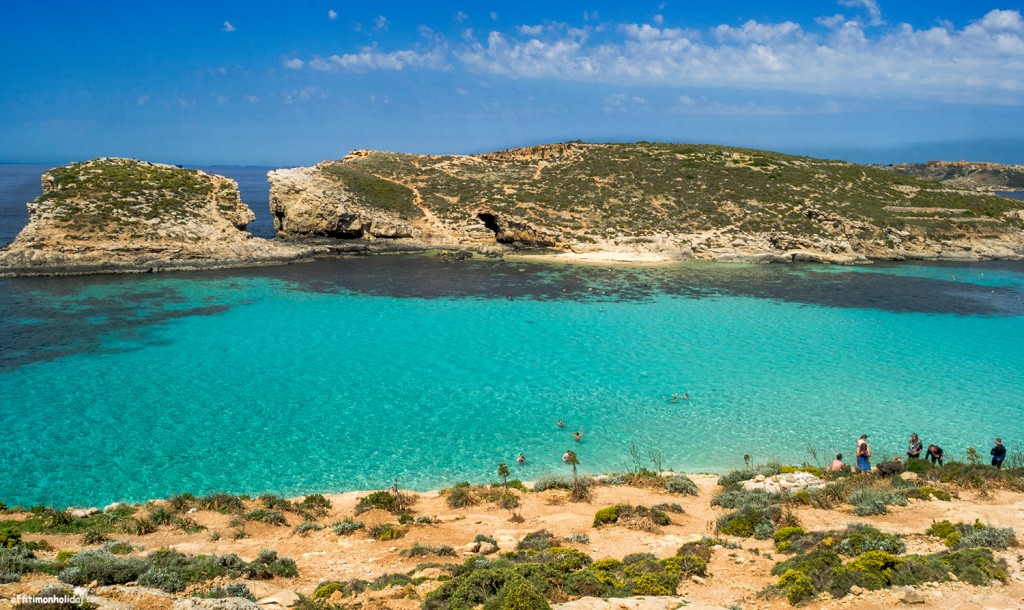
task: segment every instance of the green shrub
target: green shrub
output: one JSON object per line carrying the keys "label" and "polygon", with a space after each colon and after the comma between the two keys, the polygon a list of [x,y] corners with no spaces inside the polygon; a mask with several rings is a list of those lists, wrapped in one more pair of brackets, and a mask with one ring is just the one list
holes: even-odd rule
{"label": "green shrub", "polygon": [[446,502],[450,508],[462,508],[476,504],[476,499],[474,498],[468,483],[461,483],[447,490],[446,497]]}
{"label": "green shrub", "polygon": [[387,541],[394,540],[402,536],[402,531],[392,524],[385,523],[374,526],[368,530],[370,537],[379,541]]}
{"label": "green shrub", "polygon": [[907,490],[907,497],[913,499],[928,500],[935,498],[944,501],[951,501],[951,495],[947,491],[933,487],[927,486],[921,486],[919,487],[914,487]]}
{"label": "green shrub", "polygon": [[198,501],[194,495],[190,493],[183,493],[171,497],[168,501],[171,510],[178,513],[185,512],[196,505]]}
{"label": "green shrub", "polygon": [[556,537],[546,530],[541,530],[527,533],[523,539],[518,542],[516,548],[518,550],[529,550],[542,551],[555,546]]}
{"label": "green shrub", "polygon": [[923,459],[908,459],[905,465],[905,470],[920,475],[925,475],[936,468],[927,460]]}
{"label": "green shrub", "polygon": [[105,532],[99,530],[89,529],[82,536],[82,544],[87,546],[90,545],[99,544],[108,541],[109,539]]}
{"label": "green shrub", "polygon": [[595,517],[593,523],[593,527],[598,527],[605,524],[611,524],[617,522],[619,517],[619,506],[610,506],[598,510],[595,514]]}
{"label": "green shrub", "polygon": [[838,533],[836,537],[841,539],[833,547],[836,552],[848,556],[857,556],[870,551],[881,551],[895,555],[904,553],[906,548],[899,536],[885,533],[869,525],[859,524],[851,524],[842,532]]}
{"label": "green shrub", "polygon": [[213,493],[198,499],[197,503],[199,507],[205,510],[210,510],[226,514],[241,512],[244,510],[244,504],[241,497],[223,493]]}
{"label": "green shrub", "polygon": [[150,522],[158,526],[165,525],[171,525],[175,517],[174,513],[169,507],[163,506],[152,506],[149,511],[147,518]]}
{"label": "green shrub", "polygon": [[187,516],[185,517],[175,517],[171,523],[174,527],[187,534],[192,534],[207,530],[207,528],[193,519]]}
{"label": "green shrub", "polygon": [[727,489],[733,489],[737,487],[739,483],[752,479],[758,475],[762,475],[767,477],[782,473],[782,466],[776,462],[771,462],[766,464],[754,466],[733,471],[721,476],[717,484]]}
{"label": "green shrub", "polygon": [[349,535],[358,530],[366,528],[364,522],[352,520],[351,518],[346,518],[345,520],[332,524],[332,528],[337,535]]}
{"label": "green shrub", "polygon": [[256,602],[256,598],[249,589],[247,585],[243,583],[233,583],[224,587],[218,586],[205,590],[193,592],[193,597],[212,599],[231,598],[241,598]]}
{"label": "green shrub", "polygon": [[449,546],[430,546],[422,545],[418,543],[414,543],[412,547],[401,551],[400,555],[407,557],[420,557],[433,555],[442,556],[455,556],[455,552],[453,548]]}
{"label": "green shrub", "polygon": [[683,474],[677,474],[668,478],[665,483],[665,488],[668,492],[684,495],[697,496],[699,491],[697,486],[690,478]]}
{"label": "green shrub", "polygon": [[669,588],[668,583],[668,578],[662,577],[658,574],[642,574],[634,579],[634,583],[633,594],[638,595],[669,596],[675,593],[674,588]]}
{"label": "green shrub", "polygon": [[708,559],[696,555],[688,554],[668,558],[664,560],[665,569],[670,572],[679,574],[681,576],[707,576],[707,571]]}
{"label": "green shrub", "polygon": [[344,594],[345,583],[339,582],[332,582],[319,585],[315,590],[312,596],[313,599],[325,599],[329,598],[337,591],[342,591]]}
{"label": "green shrub", "polygon": [[803,536],[807,533],[802,527],[785,527],[775,531],[773,538],[776,550],[780,552],[788,552],[792,544],[790,539]]}
{"label": "green shrub", "polygon": [[961,550],[939,555],[940,561],[960,580],[976,586],[986,585],[995,580],[1006,582],[1008,566],[1004,560],[997,560],[993,557],[992,550],[985,548],[974,548]]}
{"label": "green shrub", "polygon": [[157,528],[155,524],[147,519],[135,518],[130,518],[118,524],[118,531],[125,534],[140,536],[149,534],[155,532]]}
{"label": "green shrub", "polygon": [[503,610],[550,610],[550,605],[531,583],[524,579],[519,579],[506,585],[499,594],[501,600],[498,609]]}
{"label": "green shrub", "polygon": [[390,491],[377,491],[359,499],[355,509],[355,514],[358,515],[372,509],[379,509],[398,514],[405,512],[408,506],[412,503],[412,499],[404,494]]}
{"label": "green shrub", "polygon": [[712,553],[712,546],[701,541],[696,541],[683,544],[676,552],[676,556],[685,556],[690,555],[695,556],[707,562],[711,561]]}
{"label": "green shrub", "polygon": [[855,490],[848,498],[848,502],[854,506],[854,514],[861,516],[878,515],[887,514],[887,506],[894,505],[907,506],[907,499],[905,494],[895,491],[884,490],[875,488],[866,487]]}
{"label": "green shrub", "polygon": [[552,489],[558,489],[571,490],[573,486],[572,478],[560,475],[544,475],[533,484],[533,492],[540,492]]}
{"label": "green shrub", "polygon": [[[103,550],[115,555],[129,555],[135,551],[136,547],[128,542],[122,541],[113,541],[105,543]],[[141,546],[137,548],[141,550]]]}
{"label": "green shrub", "polygon": [[251,521],[256,521],[265,523],[276,526],[287,526],[289,525],[284,515],[279,511],[260,508],[245,514],[244,519]]}
{"label": "green shrub", "polygon": [[816,595],[816,591],[809,577],[803,572],[791,569],[780,576],[777,584],[779,588],[783,590],[789,602],[795,605],[811,599]]}

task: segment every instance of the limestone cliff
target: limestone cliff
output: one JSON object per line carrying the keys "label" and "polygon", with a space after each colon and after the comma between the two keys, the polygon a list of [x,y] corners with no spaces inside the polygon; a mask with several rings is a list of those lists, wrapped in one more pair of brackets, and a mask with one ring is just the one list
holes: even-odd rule
{"label": "limestone cliff", "polygon": [[959,161],[955,162],[939,161],[930,161],[923,164],[900,164],[883,166],[884,169],[906,175],[940,182],[958,188],[1005,191],[1024,191],[1024,165],[1010,165],[994,163]]}
{"label": "limestone cliff", "polygon": [[861,262],[870,259],[938,259],[965,260],[1024,257],[1024,203],[848,163],[726,147],[645,143],[629,144],[589,144],[574,142],[467,156],[431,156],[355,150],[340,161],[326,161],[313,167],[270,172],[271,207],[279,234],[286,238],[321,237],[370,243],[384,241],[427,247],[458,247],[482,250],[536,248],[565,252],[636,252],[674,258],[761,261],[819,260],[833,262]]}
{"label": "limestone cliff", "polygon": [[309,252],[309,248],[252,237],[244,230],[255,214],[240,201],[237,183],[227,178],[172,166],[118,158],[103,158],[56,168],[42,176],[43,194],[29,205],[30,222],[7,248],[0,250],[0,274],[84,273],[110,271],[144,271],[181,268],[205,268],[265,263],[296,258]]}

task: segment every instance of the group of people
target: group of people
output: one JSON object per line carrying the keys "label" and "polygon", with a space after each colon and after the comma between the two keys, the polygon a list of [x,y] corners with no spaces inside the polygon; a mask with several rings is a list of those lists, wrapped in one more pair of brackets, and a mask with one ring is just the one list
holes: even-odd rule
{"label": "group of people", "polygon": [[[572,433],[572,436],[577,443],[581,442],[584,435],[583,429],[580,429]],[[525,455],[521,452],[516,459],[517,463],[521,464],[525,463],[526,459]],[[560,429],[565,429],[565,424],[563,420],[559,419],[555,425]],[[567,451],[563,458],[564,461],[569,461],[567,458],[571,451]]]}
{"label": "group of people", "polygon": [[[932,464],[943,465],[944,457],[944,452],[942,448],[934,444],[930,444],[926,451],[922,442],[916,433],[912,433],[908,443],[907,456],[909,460],[921,459],[924,452],[924,459],[930,460]],[[865,473],[870,472],[872,455],[870,446],[867,441],[868,437],[865,433],[857,440],[856,459],[857,470]],[[1000,438],[996,438],[994,445],[990,452],[992,459],[991,464],[998,469],[1002,467],[1006,454],[1006,449]],[[836,456],[829,470],[836,471],[844,470],[846,466],[843,462],[843,457],[841,453]],[[894,461],[899,462],[902,458],[896,457]]]}

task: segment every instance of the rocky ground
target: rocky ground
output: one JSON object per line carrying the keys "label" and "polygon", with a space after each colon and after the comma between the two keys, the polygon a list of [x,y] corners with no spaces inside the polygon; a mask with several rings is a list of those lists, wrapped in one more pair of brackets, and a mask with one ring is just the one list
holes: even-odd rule
{"label": "rocky ground", "polygon": [[[321,582],[366,579],[397,572],[436,578],[443,572],[437,567],[421,567],[425,562],[458,563],[475,554],[512,550],[527,533],[546,530],[559,537],[584,534],[590,542],[564,542],[595,559],[620,558],[632,553],[651,553],[662,558],[674,555],[679,545],[713,535],[735,543],[732,547],[714,546],[706,577],[684,578],[673,598],[660,597],[605,601],[587,598],[562,604],[574,610],[611,610],[618,607],[651,610],[676,607],[765,609],[791,607],[785,598],[763,599],[760,592],[778,580],[769,570],[784,557],[775,551],[772,541],[716,535],[715,522],[726,510],[709,505],[718,490],[715,475],[692,476],[700,494],[684,496],[658,489],[597,485],[589,502],[570,502],[564,489],[522,495],[521,522],[511,521],[509,512],[487,502],[452,510],[440,492],[417,493],[411,513],[416,517],[430,516],[432,524],[412,523],[401,527],[402,537],[382,542],[370,538],[364,529],[342,537],[329,528],[300,535],[293,529],[302,519],[287,512],[288,526],[247,521],[244,527],[247,537],[235,539],[231,516],[201,509],[188,515],[207,529],[189,535],[165,525],[143,536],[111,535],[144,548],[138,555],[167,547],[188,554],[237,554],[249,562],[265,548],[296,560],[298,577],[245,581],[263,609],[276,610],[295,602],[295,592],[310,596]],[[971,522],[977,519],[989,525],[1024,531],[1024,494],[1004,490],[984,493],[956,489],[952,501],[911,500],[906,507],[892,506],[886,515],[863,517],[852,516],[849,505],[832,511],[803,506],[794,509],[796,517],[806,530],[842,529],[850,522],[868,523],[885,532],[904,535],[908,553],[935,553],[945,548],[940,540],[922,534],[935,521]],[[1009,564],[1007,583],[983,588],[955,582],[873,591],[855,590],[842,599],[831,599],[826,592],[805,607],[871,609],[910,604],[923,608],[1024,608],[1024,555],[1019,547],[995,553]],[[199,603],[205,608],[234,608],[222,600],[192,601],[186,591],[178,596],[135,586],[93,587],[91,599],[110,609],[185,610]],[[647,532],[611,524],[593,528],[595,510],[613,504],[651,505],[677,502],[685,512],[671,515],[673,523]],[[431,579],[420,584],[364,593],[355,599],[334,594],[339,603],[361,603],[363,608],[418,609],[425,594],[440,584]],[[0,585],[0,610],[11,608],[14,595],[35,593],[45,584],[58,582],[53,576],[26,573],[20,582]],[[50,550],[36,552],[40,558],[53,559],[59,551],[85,550],[81,535],[25,534],[25,540],[45,541]],[[316,522],[326,525],[353,515],[361,492],[327,496],[333,506]],[[401,552],[415,545],[454,547],[456,557],[405,557]],[[358,516],[369,528],[378,523],[395,523],[395,515],[375,508]],[[473,540],[479,534],[495,539],[498,549]],[[1,517],[15,520],[27,518],[26,512]],[[228,582],[215,581],[200,588]],[[260,506],[253,499],[247,508]]]}

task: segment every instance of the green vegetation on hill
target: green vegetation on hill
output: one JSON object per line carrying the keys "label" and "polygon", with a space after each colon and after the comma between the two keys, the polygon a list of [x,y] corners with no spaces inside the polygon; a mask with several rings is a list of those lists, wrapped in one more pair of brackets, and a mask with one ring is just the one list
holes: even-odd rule
{"label": "green vegetation on hill", "polygon": [[397,213],[401,218],[412,219],[422,217],[423,213],[414,203],[414,194],[409,188],[393,181],[394,177],[385,179],[373,174],[339,163],[329,162],[321,165],[322,171],[326,174],[338,179],[344,183],[347,190],[356,198],[356,202],[362,206],[383,208]]}
{"label": "green vegetation on hill", "polygon": [[[37,201],[51,208],[53,217],[69,230],[83,233],[105,231],[115,227],[143,230],[148,226],[148,221],[158,220],[160,224],[188,219],[203,206],[216,187],[214,181],[195,170],[164,166],[128,159],[98,159],[93,161],[74,163],[51,170],[47,173],[53,180],[53,190],[43,194]],[[221,212],[233,212],[232,201],[238,202],[237,191],[225,191],[219,194]]]}
{"label": "green vegetation on hill", "polygon": [[390,209],[405,205],[405,193],[389,192],[374,194],[366,179],[370,175],[409,185],[420,193],[423,205],[444,221],[459,223],[475,217],[480,211],[517,218],[574,237],[613,234],[640,237],[656,233],[692,233],[714,228],[729,228],[737,233],[784,232],[809,237],[833,235],[842,223],[847,235],[866,239],[879,236],[885,227],[933,238],[989,234],[1005,226],[1022,227],[1021,219],[1005,217],[1007,211],[1024,208],[1024,202],[986,194],[952,190],[942,185],[867,166],[754,150],[716,146],[651,143],[619,144],[570,143],[477,156],[429,156],[376,152],[322,165],[323,171],[343,180],[366,203]]}

